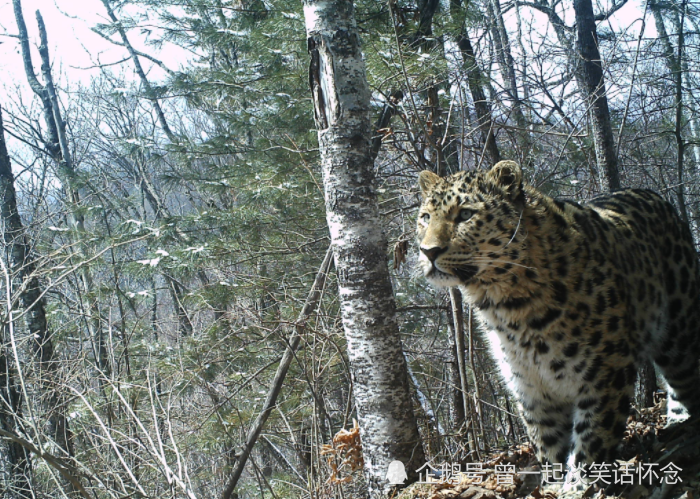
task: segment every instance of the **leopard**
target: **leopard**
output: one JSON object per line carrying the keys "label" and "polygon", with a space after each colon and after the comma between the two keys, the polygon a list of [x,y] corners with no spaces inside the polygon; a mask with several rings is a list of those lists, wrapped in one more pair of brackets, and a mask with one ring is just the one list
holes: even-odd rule
{"label": "leopard", "polygon": [[418,268],[429,283],[440,288],[458,287],[478,318],[507,386],[513,394],[537,459],[542,463],[613,463],[624,435],[633,399],[636,378],[640,365],[650,359],[667,385],[669,417],[678,421],[700,415],[700,276],[697,253],[691,231],[668,201],[649,189],[623,189],[599,195],[583,203],[551,197],[524,181],[521,167],[514,161],[500,161],[488,170],[462,171],[442,177],[426,169],[417,177],[422,200],[417,219]]}

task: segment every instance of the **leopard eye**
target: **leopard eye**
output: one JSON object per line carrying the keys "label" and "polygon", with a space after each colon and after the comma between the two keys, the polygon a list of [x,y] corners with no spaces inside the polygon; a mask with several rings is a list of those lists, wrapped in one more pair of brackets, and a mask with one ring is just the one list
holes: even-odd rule
{"label": "leopard eye", "polygon": [[420,222],[424,225],[428,225],[430,220],[430,214],[426,213],[425,213],[420,216]]}
{"label": "leopard eye", "polygon": [[457,220],[459,222],[463,222],[468,220],[474,215],[474,211],[469,209],[461,209],[459,213]]}

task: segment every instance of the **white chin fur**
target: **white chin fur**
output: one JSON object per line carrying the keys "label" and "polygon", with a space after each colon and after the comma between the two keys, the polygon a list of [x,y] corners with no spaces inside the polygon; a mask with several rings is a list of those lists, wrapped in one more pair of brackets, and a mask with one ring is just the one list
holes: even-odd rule
{"label": "white chin fur", "polygon": [[432,266],[424,265],[423,268],[424,275],[427,281],[434,286],[439,287],[455,287],[461,284],[461,283],[456,277],[432,268]]}
{"label": "white chin fur", "polygon": [[446,288],[452,287],[456,287],[462,284],[458,279],[453,276],[442,274],[439,276],[428,276],[427,279],[429,283],[437,287]]}

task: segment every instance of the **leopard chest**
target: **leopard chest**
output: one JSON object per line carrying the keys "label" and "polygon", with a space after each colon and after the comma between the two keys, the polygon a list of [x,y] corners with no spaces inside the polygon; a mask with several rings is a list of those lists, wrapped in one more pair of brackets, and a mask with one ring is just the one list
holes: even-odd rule
{"label": "leopard chest", "polygon": [[[557,330],[556,323],[559,313],[555,311],[541,317],[539,324],[536,320],[534,326],[528,326],[528,319],[522,314],[511,314],[495,309],[478,311],[477,315],[488,332],[487,336],[493,354],[510,389],[519,394],[525,395],[533,392],[546,397],[556,397],[566,400],[574,400],[585,388],[585,377],[590,366],[584,350],[578,347],[578,343],[567,340],[566,335]],[[538,327],[543,322],[549,323]]]}

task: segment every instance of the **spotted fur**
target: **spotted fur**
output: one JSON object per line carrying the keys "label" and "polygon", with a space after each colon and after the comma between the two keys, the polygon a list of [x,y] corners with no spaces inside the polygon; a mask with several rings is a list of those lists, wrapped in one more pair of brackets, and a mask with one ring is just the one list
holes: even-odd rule
{"label": "spotted fur", "polygon": [[572,453],[577,462],[611,462],[625,429],[639,363],[650,357],[668,382],[672,411],[686,410],[693,415],[700,415],[700,365],[700,278],[697,255],[690,232],[667,201],[648,190],[623,190],[598,197],[585,204],[554,199],[523,183],[520,167],[512,161],[503,161],[488,172],[461,172],[443,179],[430,172],[422,172],[419,181],[423,199],[418,218],[419,261],[426,278],[436,286],[460,286],[488,331],[494,353],[502,362],[502,371],[517,400],[530,437],[541,461],[566,462]]}

